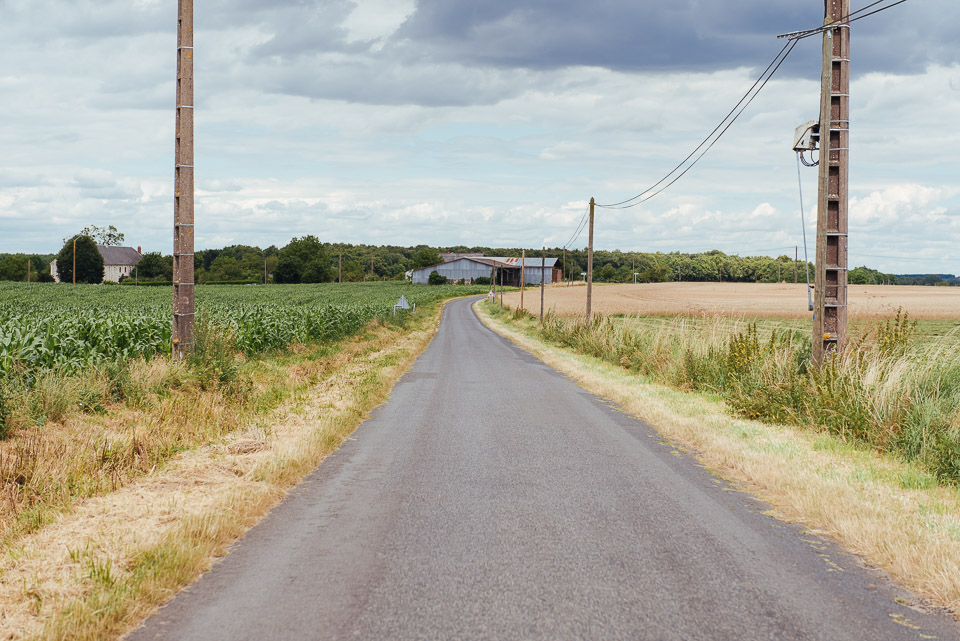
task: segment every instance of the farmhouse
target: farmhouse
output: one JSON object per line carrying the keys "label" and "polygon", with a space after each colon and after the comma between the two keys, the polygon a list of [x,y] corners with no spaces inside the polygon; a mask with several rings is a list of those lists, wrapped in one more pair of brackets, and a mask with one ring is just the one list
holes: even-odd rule
{"label": "farmhouse", "polygon": [[[449,280],[470,283],[477,278],[495,278],[499,284],[501,275],[505,286],[519,286],[522,270],[526,284],[539,285],[541,277],[541,257],[526,258],[524,265],[521,258],[509,257],[486,257],[473,255],[456,257],[443,263],[411,271],[411,282],[426,284],[431,273],[435,271]],[[546,258],[543,262],[545,283],[550,284],[559,281],[561,277],[560,270],[556,265],[558,258]]]}
{"label": "farmhouse", "polygon": [[[139,263],[141,256],[140,248],[107,246],[103,245],[96,246],[104,261],[104,281],[118,282],[122,276],[127,277],[131,275],[133,268]],[[53,260],[51,264],[51,274],[56,282],[60,282],[57,267],[57,261]]]}

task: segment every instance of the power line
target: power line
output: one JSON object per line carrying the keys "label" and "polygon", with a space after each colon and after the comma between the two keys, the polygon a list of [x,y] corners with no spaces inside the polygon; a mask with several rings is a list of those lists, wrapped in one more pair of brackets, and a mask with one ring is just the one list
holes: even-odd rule
{"label": "power line", "polygon": [[876,14],[903,3],[908,0],[900,0],[889,5],[857,17],[853,17],[871,8],[890,0],[878,0],[856,11],[850,13],[844,16],[822,26],[816,28],[782,34],[776,37],[781,39],[788,38],[791,40],[799,40],[811,37],[842,24],[848,24]]}
{"label": "power line", "polygon": [[589,205],[585,210],[583,214],[576,230],[570,240],[561,247],[566,248],[570,248],[575,241],[580,237],[586,224],[589,212]]}
{"label": "power line", "polygon": [[788,48],[791,44],[787,43],[780,51],[741,99],[728,113],[714,129],[690,154],[659,181],[643,192],[631,198],[619,202],[606,205],[597,205],[603,208],[614,208],[624,205],[641,197],[661,184],[680,168],[696,154],[724,124],[744,102],[773,66]]}
{"label": "power line", "polygon": [[[792,39],[777,55],[767,68],[741,100],[727,116],[701,144],[682,162],[653,186],[633,198],[610,205],[597,205],[607,209],[624,209],[634,207],[651,199],[663,192],[678,181],[695,166],[740,117],[779,69],[795,47],[798,41]],[[665,182],[691,159],[702,148],[698,156],[681,172],[660,189],[655,188]]]}
{"label": "power line", "polygon": [[[653,198],[674,184],[695,166],[741,115],[778,70],[800,40],[810,37],[841,23],[848,23],[865,18],[903,3],[908,0],[901,0],[862,15],[858,15],[867,10],[890,0],[878,0],[827,25],[818,28],[783,35],[790,40],[768,66],[743,97],[717,126],[685,159],[651,187],[631,198],[615,203],[597,206],[608,209],[623,209],[633,207]],[[696,155],[694,161],[671,180],[669,179]],[[657,188],[667,180],[671,181],[658,190]]]}

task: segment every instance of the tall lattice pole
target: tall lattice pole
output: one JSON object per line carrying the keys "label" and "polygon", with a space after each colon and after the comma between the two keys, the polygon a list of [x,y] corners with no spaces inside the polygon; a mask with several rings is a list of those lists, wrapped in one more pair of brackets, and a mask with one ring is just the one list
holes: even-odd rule
{"label": "tall lattice pole", "polygon": [[194,302],[194,93],[193,66],[193,0],[178,0],[177,93],[175,157],[174,242],[173,259],[173,330],[172,337],[174,357],[181,359],[193,348],[193,331],[195,311]]}
{"label": "tall lattice pole", "polygon": [[821,364],[827,354],[844,349],[847,336],[847,285],[849,136],[850,0],[825,0],[825,24],[834,25],[824,32],[820,125],[820,152],[814,320],[812,357],[815,364]]}

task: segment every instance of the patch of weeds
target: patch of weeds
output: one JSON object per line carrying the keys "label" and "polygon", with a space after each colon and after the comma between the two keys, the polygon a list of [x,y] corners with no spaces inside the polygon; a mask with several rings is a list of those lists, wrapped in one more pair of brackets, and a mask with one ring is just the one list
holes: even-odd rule
{"label": "patch of weeds", "polygon": [[935,477],[925,471],[913,469],[909,469],[899,472],[898,479],[901,488],[913,490],[924,490],[931,489],[937,486],[937,482]]}
{"label": "patch of weeds", "polygon": [[187,359],[188,366],[195,374],[201,389],[215,389],[236,380],[239,373],[238,358],[233,332],[214,325],[207,315],[199,314],[196,319],[194,330],[194,347]]}
{"label": "patch of weeds", "polygon": [[774,454],[787,459],[795,458],[804,452],[800,447],[793,443],[786,441],[768,441],[763,443],[758,443],[756,447],[757,451]]}
{"label": "patch of weeds", "polygon": [[830,434],[820,434],[815,440],[813,444],[813,450],[834,453],[844,455],[849,455],[854,453],[857,449],[856,445],[850,442],[842,440]]}
{"label": "patch of weeds", "polygon": [[13,406],[13,399],[9,389],[10,385],[6,377],[0,378],[0,440],[4,440],[10,435],[11,427],[10,422]]}

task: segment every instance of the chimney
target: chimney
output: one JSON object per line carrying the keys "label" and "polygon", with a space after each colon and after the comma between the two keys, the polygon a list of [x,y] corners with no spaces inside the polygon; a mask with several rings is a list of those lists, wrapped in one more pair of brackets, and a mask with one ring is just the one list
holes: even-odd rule
{"label": "chimney", "polygon": [[142,247],[138,245],[137,251],[139,252],[137,253],[142,255]]}

